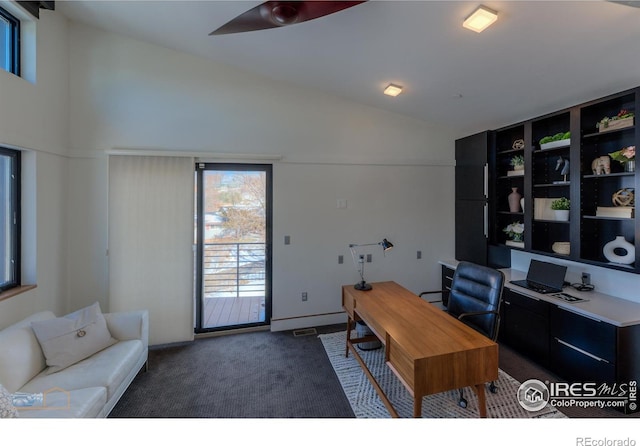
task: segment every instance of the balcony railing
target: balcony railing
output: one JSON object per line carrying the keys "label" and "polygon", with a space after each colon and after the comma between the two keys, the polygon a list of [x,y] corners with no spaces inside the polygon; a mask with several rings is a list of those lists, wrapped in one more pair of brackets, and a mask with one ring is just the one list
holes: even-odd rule
{"label": "balcony railing", "polygon": [[264,296],[265,288],[265,262],[266,256],[265,243],[216,243],[204,245],[203,294],[204,298],[237,297],[247,297]]}

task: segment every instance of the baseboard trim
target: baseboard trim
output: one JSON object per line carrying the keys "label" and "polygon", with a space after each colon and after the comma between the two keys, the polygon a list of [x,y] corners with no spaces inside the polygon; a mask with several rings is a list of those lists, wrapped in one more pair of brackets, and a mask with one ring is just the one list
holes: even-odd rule
{"label": "baseboard trim", "polygon": [[313,315],[279,319],[271,319],[271,331],[285,331],[320,326],[346,323],[346,313],[342,312],[337,313],[332,313],[317,315]]}

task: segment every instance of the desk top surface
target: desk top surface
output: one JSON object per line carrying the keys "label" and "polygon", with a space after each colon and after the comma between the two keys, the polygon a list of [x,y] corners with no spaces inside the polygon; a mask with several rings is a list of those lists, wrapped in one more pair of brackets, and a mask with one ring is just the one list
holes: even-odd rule
{"label": "desk top surface", "polygon": [[[585,299],[585,301],[574,303],[568,303],[550,295],[541,294],[531,290],[511,284],[510,280],[520,280],[526,278],[527,272],[507,268],[501,270],[505,275],[505,287],[519,294],[536,299],[545,301],[558,307],[620,327],[636,325],[640,324],[640,304],[631,301],[600,293],[596,291],[582,292],[569,288],[562,290],[567,294]],[[449,261],[440,261],[439,264],[455,269],[459,261],[451,260]]]}
{"label": "desk top surface", "polygon": [[371,319],[384,330],[386,334],[399,344],[414,358],[424,358],[476,349],[489,348],[497,344],[481,334],[394,282],[372,283],[373,289],[369,291],[359,291],[354,289],[352,284],[343,286],[343,293],[348,293],[356,301],[355,310],[364,320]]}

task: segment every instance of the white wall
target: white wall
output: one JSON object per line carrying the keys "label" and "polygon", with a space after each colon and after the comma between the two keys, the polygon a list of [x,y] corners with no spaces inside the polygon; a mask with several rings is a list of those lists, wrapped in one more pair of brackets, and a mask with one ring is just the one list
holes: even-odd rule
{"label": "white wall", "polygon": [[37,82],[33,84],[0,69],[0,144],[25,149],[23,160],[25,175],[23,179],[23,205],[24,217],[23,225],[24,251],[28,257],[23,260],[23,274],[28,282],[38,284],[36,289],[0,302],[0,329],[36,311],[51,310],[60,315],[69,310],[66,278],[67,256],[66,218],[67,166],[69,104],[68,73],[67,22],[62,15],[42,10],[41,19],[36,23],[37,67]]}
{"label": "white wall", "polygon": [[[272,328],[286,329],[328,321],[346,321],[341,309],[341,285],[356,283],[359,277],[348,247],[350,243],[359,244],[376,243],[387,237],[395,247],[384,255],[380,246],[358,247],[357,254],[372,254],[374,262],[365,264],[365,278],[368,282],[394,280],[416,293],[439,288],[440,272],[436,261],[452,251],[453,230],[450,197],[445,190],[453,188],[453,169],[438,166],[348,165],[277,164],[274,173],[276,196],[274,210],[274,306]],[[300,315],[333,313],[340,312],[339,316],[304,320]],[[338,209],[337,199],[347,199],[347,209]],[[308,302],[300,300],[303,291],[308,293]],[[284,235],[290,235],[290,245],[284,245]],[[338,255],[343,255],[344,263],[338,264]],[[417,259],[417,250],[422,251],[422,259]]]}
{"label": "white wall", "polygon": [[[203,59],[126,38],[78,24],[70,24],[70,127],[71,153],[69,219],[69,292],[73,308],[107,298],[107,186],[105,150],[120,148],[147,148],[176,151],[220,153],[279,154],[283,159],[274,166],[274,318],[287,320],[274,329],[300,327],[330,320],[314,318],[305,321],[302,317],[333,312],[341,322],[340,285],[357,280],[347,243],[372,242],[387,236],[397,247],[384,259],[379,251],[366,269],[368,280],[397,280],[416,290],[440,287],[437,260],[453,256],[453,133],[413,119],[348,102],[336,97],[303,89],[247,74]],[[349,208],[337,210],[336,198],[348,199]],[[303,304],[299,296],[301,291],[309,292],[309,301]],[[293,238],[290,247],[282,245],[285,233]],[[415,260],[415,250],[423,250],[423,260]],[[337,257],[344,254],[346,263],[338,266]]]}

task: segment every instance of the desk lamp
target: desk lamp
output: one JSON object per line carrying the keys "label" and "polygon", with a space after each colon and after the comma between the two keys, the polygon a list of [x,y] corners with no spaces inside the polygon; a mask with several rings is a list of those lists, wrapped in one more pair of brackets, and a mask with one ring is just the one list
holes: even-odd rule
{"label": "desk lamp", "polygon": [[383,254],[392,249],[394,245],[385,238],[380,242],[376,243],[362,244],[349,244],[350,251],[353,259],[354,265],[359,272],[361,281],[354,285],[355,290],[367,291],[372,289],[372,286],[364,281],[364,255],[359,255],[356,261],[356,248],[358,247],[380,245],[383,249]]}

